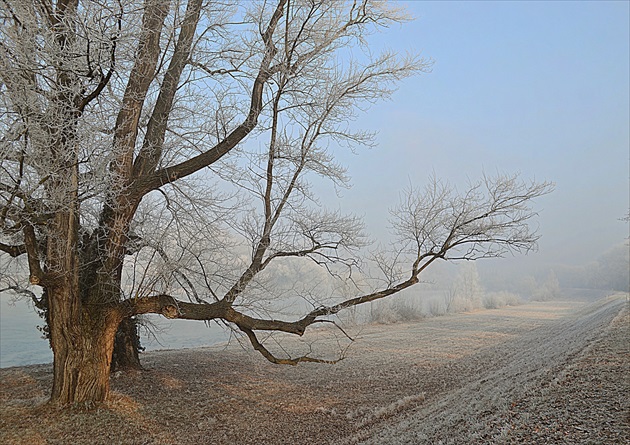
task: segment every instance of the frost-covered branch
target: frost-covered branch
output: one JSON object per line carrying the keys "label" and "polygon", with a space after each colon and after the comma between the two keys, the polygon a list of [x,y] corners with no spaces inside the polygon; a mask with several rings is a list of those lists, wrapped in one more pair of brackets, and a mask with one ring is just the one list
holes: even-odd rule
{"label": "frost-covered branch", "polygon": [[399,251],[414,258],[412,271],[420,271],[425,263],[437,258],[447,260],[471,260],[502,256],[508,253],[521,252],[527,253],[535,248],[540,235],[530,225],[532,220],[537,214],[531,207],[533,200],[553,191],[553,184],[522,181],[518,175],[498,175],[494,177],[485,176],[482,180],[471,184],[462,194],[448,184],[434,178],[423,192],[412,188],[405,193],[399,205],[391,210],[391,224],[394,230]]}

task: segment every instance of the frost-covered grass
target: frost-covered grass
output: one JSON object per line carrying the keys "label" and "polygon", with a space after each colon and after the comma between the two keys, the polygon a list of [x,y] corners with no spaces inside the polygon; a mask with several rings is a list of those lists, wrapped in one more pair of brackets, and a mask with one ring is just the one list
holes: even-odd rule
{"label": "frost-covered grass", "polygon": [[[256,353],[233,346],[143,353],[144,373],[115,375],[112,379],[113,395],[109,403],[94,412],[50,411],[43,404],[51,386],[51,365],[0,369],[0,444],[217,444],[381,444],[463,444],[546,443],[523,439],[528,417],[539,419],[540,400],[525,404],[528,394],[539,395],[539,390],[557,379],[564,383],[579,370],[585,382],[598,377],[590,373],[610,369],[611,358],[603,356],[586,368],[577,360],[588,345],[595,344],[625,303],[624,299],[593,303],[539,302],[462,314],[426,318],[419,322],[357,326],[347,332],[356,338],[344,361],[332,366],[312,364],[286,367],[269,364]],[[318,351],[333,350],[338,345],[332,329],[316,329],[306,341],[316,341]],[[619,369],[627,369],[629,354],[615,355]],[[285,346],[289,350],[303,346],[289,341]],[[622,323],[623,332],[620,339],[628,339],[628,328]],[[622,406],[610,415],[625,416]],[[517,431],[508,427],[514,421]]]}

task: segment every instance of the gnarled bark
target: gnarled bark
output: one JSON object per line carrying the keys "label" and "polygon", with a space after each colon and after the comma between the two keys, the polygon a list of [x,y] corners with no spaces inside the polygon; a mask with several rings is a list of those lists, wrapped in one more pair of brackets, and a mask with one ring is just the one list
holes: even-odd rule
{"label": "gnarled bark", "polygon": [[121,371],[142,370],[139,354],[142,349],[139,336],[137,323],[134,318],[125,318],[120,323],[116,332],[111,364],[111,371]]}
{"label": "gnarled bark", "polygon": [[86,306],[81,304],[78,294],[78,286],[70,280],[60,280],[60,282],[47,287],[47,293],[49,309],[49,327],[50,341],[54,356],[53,367],[53,387],[50,402],[57,405],[82,404],[90,404],[104,401],[108,395],[110,367],[116,331],[121,318],[119,312],[113,309]]}

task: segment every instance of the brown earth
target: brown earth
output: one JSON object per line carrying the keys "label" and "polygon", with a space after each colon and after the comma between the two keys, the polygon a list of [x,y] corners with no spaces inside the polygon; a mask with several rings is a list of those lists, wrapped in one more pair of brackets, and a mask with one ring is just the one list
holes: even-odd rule
{"label": "brown earth", "polygon": [[[290,367],[272,365],[258,355],[235,346],[143,353],[145,372],[112,376],[112,398],[106,405],[91,411],[49,409],[44,401],[51,388],[51,365],[41,365],[0,369],[0,444],[314,444],[618,444],[630,442],[630,316],[626,294],[591,303],[563,302],[532,303],[514,307],[426,319],[413,323],[356,327],[352,330],[358,339],[349,350],[346,359],[336,365],[306,364]],[[326,329],[319,329],[309,339],[328,351],[336,346]]]}

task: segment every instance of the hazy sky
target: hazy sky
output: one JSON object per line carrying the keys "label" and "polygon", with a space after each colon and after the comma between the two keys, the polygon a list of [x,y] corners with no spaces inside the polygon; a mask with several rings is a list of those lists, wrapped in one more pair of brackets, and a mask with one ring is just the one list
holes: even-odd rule
{"label": "hazy sky", "polygon": [[411,182],[422,185],[432,173],[456,183],[480,176],[482,172],[521,172],[523,177],[556,182],[556,192],[536,202],[541,214],[538,220],[542,237],[538,258],[543,261],[582,264],[628,237],[629,225],[618,220],[628,213],[630,189],[630,145],[629,2],[612,2],[430,2],[401,2],[417,20],[377,36],[378,43],[395,49],[417,51],[434,60],[432,72],[405,81],[390,102],[379,104],[357,122],[362,128],[378,129],[379,148],[353,156],[342,156],[353,178],[353,189],[343,192],[342,208],[365,215],[369,231],[377,234],[386,224],[386,207],[398,199],[399,191]]}

